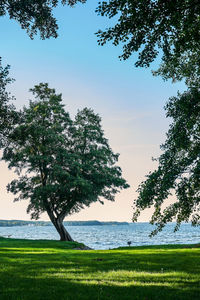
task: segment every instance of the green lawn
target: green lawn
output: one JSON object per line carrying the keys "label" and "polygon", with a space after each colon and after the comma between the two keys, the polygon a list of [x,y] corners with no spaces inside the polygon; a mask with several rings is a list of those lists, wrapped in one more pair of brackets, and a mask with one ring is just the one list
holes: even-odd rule
{"label": "green lawn", "polygon": [[177,300],[200,299],[200,245],[181,246],[177,245],[121,248],[121,249],[101,251],[91,250],[73,250],[74,247],[81,247],[76,243],[53,241],[41,241],[19,240],[0,238],[0,299],[19,300],[55,299],[56,300],[82,300],[86,299],[97,300],[101,299],[116,300],[131,299],[129,300],[173,299]]}

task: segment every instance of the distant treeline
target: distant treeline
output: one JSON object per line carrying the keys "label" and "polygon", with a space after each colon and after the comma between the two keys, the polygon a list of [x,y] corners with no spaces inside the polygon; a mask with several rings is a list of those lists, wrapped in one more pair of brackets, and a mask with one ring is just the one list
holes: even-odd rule
{"label": "distant treeline", "polygon": [[117,222],[115,221],[103,222],[95,220],[93,221],[68,221],[64,222],[64,225],[69,226],[86,226],[101,225],[99,226],[106,225],[129,225],[128,222]]}
{"label": "distant treeline", "polygon": [[[28,226],[26,225],[33,226],[52,226],[52,224],[51,222],[39,221],[31,221],[13,220],[0,220],[0,227],[22,226]],[[64,222],[64,225],[67,226],[92,226],[97,225],[101,226],[106,225],[129,225],[129,223],[127,222],[118,222],[114,221],[106,222],[102,222],[94,220],[95,221],[68,221]]]}
{"label": "distant treeline", "polygon": [[14,220],[0,220],[0,227],[4,227],[19,226],[31,225],[36,226],[48,226],[52,224],[50,222],[38,221],[30,221]]}

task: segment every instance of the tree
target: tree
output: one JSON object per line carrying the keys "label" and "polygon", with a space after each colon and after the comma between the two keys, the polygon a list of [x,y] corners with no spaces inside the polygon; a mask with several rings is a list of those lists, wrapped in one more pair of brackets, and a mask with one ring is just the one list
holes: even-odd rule
{"label": "tree", "polygon": [[14,124],[17,120],[17,115],[18,115],[13,104],[10,103],[11,100],[14,100],[14,97],[9,94],[6,89],[8,84],[12,82],[14,80],[10,78],[9,77],[9,65],[7,65],[4,69],[1,63],[1,57],[0,60],[0,148],[1,148],[5,145],[6,141],[6,137],[8,136],[9,131]]}
{"label": "tree", "polygon": [[9,168],[15,168],[19,178],[11,182],[8,186],[8,190],[16,195],[15,201],[26,199],[30,200],[27,210],[31,215],[32,219],[38,219],[41,213],[46,212],[59,234],[61,241],[73,240],[63,225],[63,221],[66,216],[76,212],[96,201],[104,202],[101,197],[113,201],[116,193],[121,189],[129,187],[122,177],[121,169],[115,165],[118,159],[119,154],[114,154],[111,149],[101,127],[101,118],[90,109],[86,108],[78,112],[74,120],[70,118],[69,114],[65,111],[61,96],[56,94],[54,89],[50,89],[47,84],[42,84],[37,85],[31,90],[36,97],[36,101],[31,101],[28,108],[24,108],[19,124],[13,129],[9,136],[9,143],[4,150],[3,159],[9,163]]}
{"label": "tree", "polygon": [[33,0],[17,0],[19,1],[11,0],[3,0],[0,4],[0,16],[4,16],[4,15],[8,14],[10,18],[16,20],[20,24],[22,29],[25,29],[29,36],[32,38],[37,34],[38,30],[42,39],[44,39],[52,37],[57,38],[57,33],[58,27],[57,22],[53,15],[53,10],[60,2],[64,5],[67,4],[70,6],[74,6],[78,2],[84,3],[87,1],[85,0],[37,0],[31,1]]}
{"label": "tree", "polygon": [[[167,134],[167,140],[161,147],[163,154],[158,158],[159,164],[157,170],[147,176],[147,180],[141,183],[138,189],[139,195],[135,203],[136,209],[133,216],[133,221],[136,221],[142,210],[153,205],[155,209],[150,222],[158,226],[152,233],[153,235],[160,231],[167,222],[176,219],[177,223],[175,230],[179,228],[181,222],[192,220],[192,225],[199,225],[199,219],[200,185],[199,180],[200,168],[199,163],[200,141],[200,107],[199,91],[200,73],[200,4],[199,0],[177,0],[173,1],[153,0],[122,0],[101,1],[96,11],[100,15],[118,19],[113,26],[97,32],[99,45],[103,45],[110,40],[116,46],[123,43],[123,52],[119,59],[127,60],[135,52],[139,53],[135,66],[149,67],[158,55],[161,54],[161,63],[157,71],[153,71],[153,75],[161,75],[164,80],[171,79],[173,82],[184,79],[188,88],[186,92],[170,99],[166,107],[167,117],[172,117],[173,121]],[[162,211],[162,205],[173,190],[177,198],[176,202]]]}
{"label": "tree", "polygon": [[96,11],[99,15],[114,18],[118,17],[118,20],[113,27],[106,28],[105,31],[99,30],[97,33],[99,45],[104,45],[107,41],[112,41],[115,46],[123,43],[123,52],[120,58],[126,60],[135,52],[139,52],[138,59],[135,66],[148,67],[158,55],[160,49],[162,54],[162,61],[164,64],[160,70],[160,74],[168,78],[180,79],[186,75],[188,79],[193,73],[195,67],[195,72],[200,76],[200,65],[199,61],[200,53],[199,43],[200,37],[200,2],[197,0],[176,0],[172,1],[154,0],[112,0],[100,2]]}
{"label": "tree", "polygon": [[[167,141],[160,147],[164,152],[159,158],[159,163],[158,168],[147,176],[147,180],[138,187],[139,197],[135,202],[136,208],[134,215],[133,220],[136,221],[141,211],[146,208],[154,206],[154,212],[151,219],[151,223],[157,225],[156,229],[152,232],[153,235],[162,229],[167,222],[176,220],[177,224],[174,230],[178,229],[182,221],[191,221],[194,226],[200,225],[200,136],[200,92],[199,88],[191,88],[184,93],[170,99],[165,108],[167,112],[167,117],[174,119],[167,134]],[[174,190],[177,201],[162,210],[162,204]]]}

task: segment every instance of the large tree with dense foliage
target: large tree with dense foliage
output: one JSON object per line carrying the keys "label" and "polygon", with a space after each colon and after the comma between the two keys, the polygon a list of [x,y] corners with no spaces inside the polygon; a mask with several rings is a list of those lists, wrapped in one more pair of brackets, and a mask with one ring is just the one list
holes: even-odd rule
{"label": "large tree with dense foliage", "polygon": [[[115,18],[113,26],[97,32],[99,45],[103,45],[110,40],[116,46],[122,43],[123,47],[120,58],[125,60],[131,57],[134,52],[138,52],[138,57],[135,66],[148,67],[160,53],[161,63],[158,69],[152,74],[161,75],[164,80],[170,78],[174,81],[185,79],[188,88],[186,92],[170,99],[165,107],[167,114],[173,120],[167,135],[167,140],[160,148],[164,151],[158,159],[158,168],[147,176],[147,178],[138,188],[139,196],[135,203],[136,209],[133,218],[135,222],[143,209],[153,206],[155,209],[150,223],[158,225],[153,234],[161,230],[168,221],[177,220],[176,230],[182,221],[192,221],[192,225],[200,225],[200,106],[200,34],[200,2],[196,0],[177,0],[173,1],[153,0],[112,0],[108,1],[101,1],[97,10],[97,14],[111,18]],[[175,193],[177,201],[163,210],[162,205],[171,193]]]}
{"label": "large tree with dense foliage", "polygon": [[10,168],[15,168],[19,178],[11,182],[8,186],[8,191],[13,192],[16,196],[15,201],[26,199],[30,200],[27,211],[30,212],[33,219],[38,219],[41,213],[46,212],[59,234],[62,241],[72,239],[63,225],[63,221],[66,216],[76,212],[96,201],[103,202],[103,198],[113,201],[116,193],[121,189],[129,187],[122,177],[121,169],[114,164],[118,161],[118,154],[114,154],[111,149],[101,127],[101,118],[91,110],[86,108],[78,112],[73,121],[70,117],[69,113],[65,111],[61,96],[56,94],[54,89],[50,89],[47,84],[41,84],[36,86],[31,90],[36,97],[36,101],[31,101],[29,107],[23,110],[19,124],[13,128],[9,136],[9,144],[4,148],[3,159],[8,162]]}

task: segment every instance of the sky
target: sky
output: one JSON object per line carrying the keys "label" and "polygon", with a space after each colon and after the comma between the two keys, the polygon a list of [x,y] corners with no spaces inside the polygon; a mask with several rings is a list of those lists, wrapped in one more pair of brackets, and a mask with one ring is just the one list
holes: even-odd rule
{"label": "sky", "polygon": [[[59,37],[55,39],[41,40],[38,34],[32,41],[16,21],[11,20],[7,17],[0,17],[0,30],[1,50],[0,54],[4,66],[7,64],[11,65],[10,75],[16,80],[9,89],[16,98],[15,105],[18,109],[28,104],[29,99],[34,99],[28,89],[41,82],[48,82],[50,87],[55,88],[57,93],[62,93],[64,103],[71,116],[75,115],[76,111],[85,107],[90,107],[101,116],[104,131],[114,152],[120,153],[118,165],[122,168],[123,176],[128,182],[131,187],[116,196],[115,202],[105,201],[104,205],[96,203],[78,213],[68,217],[67,220],[131,221],[133,210],[133,202],[137,197],[136,191],[138,186],[148,173],[156,168],[156,162],[152,162],[151,157],[158,157],[161,152],[159,145],[164,142],[170,121],[165,116],[164,106],[169,97],[176,95],[178,90],[182,91],[184,87],[183,83],[164,82],[160,77],[152,77],[151,69],[137,68],[133,65],[138,54],[134,54],[128,61],[120,61],[118,57],[121,53],[121,48],[109,44],[102,47],[98,46],[95,31],[109,27],[113,21],[96,15],[95,11],[98,1],[89,0],[85,5],[79,4],[74,8],[59,6],[54,10],[59,26]],[[16,176],[12,170],[8,170],[7,166],[4,162],[0,162],[0,219],[12,219],[29,220],[30,216],[26,212],[28,201],[17,202],[13,203],[14,196],[6,191],[6,185]],[[139,221],[145,222],[149,221],[152,210],[148,209],[141,214]],[[40,220],[48,220],[48,215],[42,214]],[[154,70],[158,65],[159,59],[153,65]],[[170,198],[166,204],[170,203]]]}

